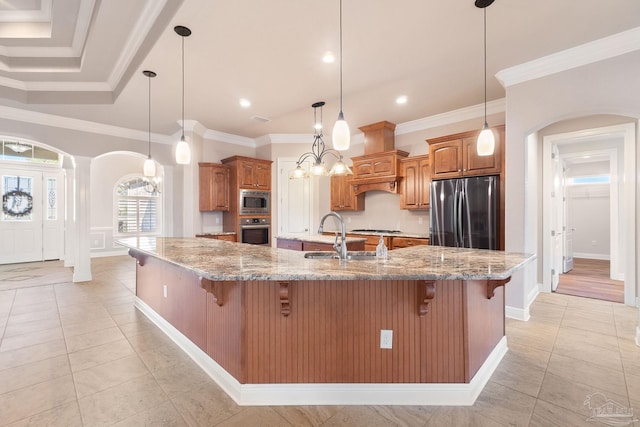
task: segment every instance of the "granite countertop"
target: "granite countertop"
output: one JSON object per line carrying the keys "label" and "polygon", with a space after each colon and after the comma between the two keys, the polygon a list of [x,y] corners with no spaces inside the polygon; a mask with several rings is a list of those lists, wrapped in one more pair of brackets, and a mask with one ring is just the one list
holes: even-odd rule
{"label": "granite countertop", "polygon": [[[300,241],[308,242],[333,244],[335,240],[335,235],[328,235],[317,234],[308,236],[290,235],[283,235],[277,236],[277,238]],[[347,237],[346,239],[347,243],[358,242],[365,242],[367,239],[364,237],[361,238],[357,237]]]}
{"label": "granite countertop", "polygon": [[388,261],[352,261],[305,259],[304,252],[209,239],[154,237],[123,238],[116,243],[132,249],[193,271],[200,276],[214,281],[255,280],[441,280],[506,279],[526,263],[534,259],[533,255],[495,251],[432,246],[418,246],[390,251]]}

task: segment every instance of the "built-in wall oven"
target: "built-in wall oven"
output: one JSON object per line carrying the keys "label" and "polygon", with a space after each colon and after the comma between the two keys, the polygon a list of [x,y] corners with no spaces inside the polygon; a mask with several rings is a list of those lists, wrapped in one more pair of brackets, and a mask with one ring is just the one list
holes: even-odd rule
{"label": "built-in wall oven", "polygon": [[271,229],[270,222],[270,218],[240,218],[239,230],[240,230],[239,242],[257,245],[271,245],[270,236],[271,235],[270,230]]}
{"label": "built-in wall oven", "polygon": [[240,190],[239,195],[239,215],[270,215],[270,191]]}

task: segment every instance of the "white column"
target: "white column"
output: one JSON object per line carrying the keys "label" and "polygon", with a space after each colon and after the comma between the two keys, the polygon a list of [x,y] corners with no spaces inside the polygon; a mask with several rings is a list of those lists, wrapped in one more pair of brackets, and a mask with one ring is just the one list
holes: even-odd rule
{"label": "white column", "polygon": [[[75,193],[74,189],[75,177],[75,171],[72,165],[65,166],[65,194],[64,201],[65,205],[64,234],[64,267],[73,267],[75,262],[75,246],[76,246],[74,238],[75,234],[75,223],[74,219],[75,205]],[[68,159],[65,155],[65,164],[67,163]]]}
{"label": "white column", "polygon": [[75,191],[74,195],[75,207],[75,256],[73,282],[81,282],[92,280],[91,268],[90,245],[90,167],[92,159],[87,157],[75,156]]}

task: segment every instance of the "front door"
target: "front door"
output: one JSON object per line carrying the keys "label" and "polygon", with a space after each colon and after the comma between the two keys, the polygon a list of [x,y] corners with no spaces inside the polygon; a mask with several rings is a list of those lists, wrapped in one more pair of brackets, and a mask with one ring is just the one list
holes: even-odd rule
{"label": "front door", "polygon": [[2,196],[2,211],[0,215],[0,264],[40,261],[48,259],[60,259],[63,248],[63,216],[60,207],[64,204],[59,200],[62,193],[62,173],[58,171],[47,172],[32,170],[5,168],[0,168],[0,192]]}

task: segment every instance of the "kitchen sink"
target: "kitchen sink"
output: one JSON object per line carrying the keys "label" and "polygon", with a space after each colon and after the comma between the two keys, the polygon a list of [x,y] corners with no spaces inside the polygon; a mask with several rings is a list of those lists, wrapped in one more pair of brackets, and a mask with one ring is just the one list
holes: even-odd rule
{"label": "kitchen sink", "polygon": [[[372,251],[352,251],[347,253],[347,260],[376,260],[376,253]],[[304,257],[308,259],[339,259],[338,254],[334,252],[324,251],[319,251],[317,252],[309,252],[305,253]]]}

